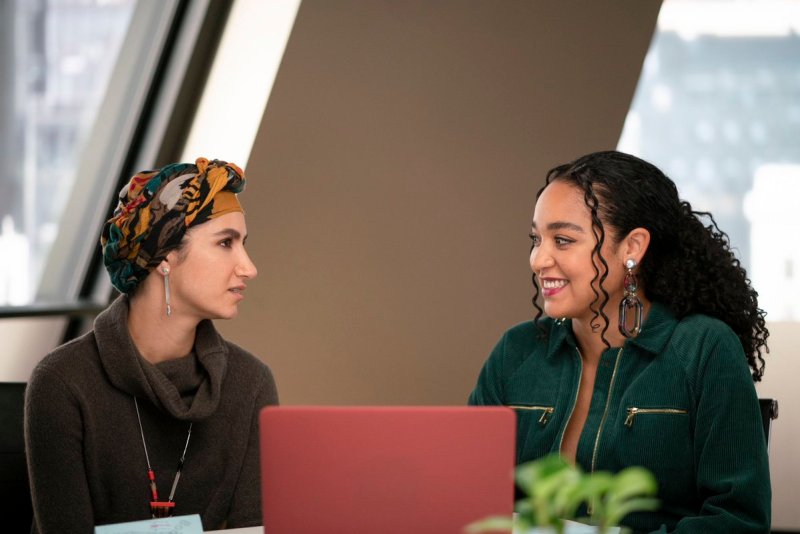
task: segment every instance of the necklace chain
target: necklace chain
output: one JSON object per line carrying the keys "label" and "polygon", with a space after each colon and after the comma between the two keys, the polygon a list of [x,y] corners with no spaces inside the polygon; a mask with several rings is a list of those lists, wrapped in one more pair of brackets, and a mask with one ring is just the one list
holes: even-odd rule
{"label": "necklace chain", "polygon": [[147,465],[147,472],[151,495],[152,499],[150,503],[151,512],[154,517],[162,517],[171,515],[174,508],[174,497],[184,464],[189,442],[191,435],[193,423],[190,423],[184,448],[181,455],[173,481],[168,499],[166,502],[159,501],[157,487],[155,477],[155,473],[151,466],[142,424],[137,398],[134,395],[134,402],[144,451]]}

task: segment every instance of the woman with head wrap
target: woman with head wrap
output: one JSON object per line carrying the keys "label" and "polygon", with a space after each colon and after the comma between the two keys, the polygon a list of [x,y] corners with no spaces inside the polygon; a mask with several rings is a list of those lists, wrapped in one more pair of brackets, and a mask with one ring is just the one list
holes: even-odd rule
{"label": "woman with head wrap", "polygon": [[181,163],[136,174],[122,190],[114,216],[104,225],[101,240],[104,262],[114,285],[122,294],[95,321],[93,331],[52,351],[34,370],[26,392],[26,443],[34,511],[34,533],[91,532],[94,526],[172,515],[200,514],[205,530],[259,525],[261,521],[258,457],[258,413],[263,406],[278,403],[275,385],[269,369],[255,357],[219,336],[210,320],[234,318],[248,281],[256,276],[256,269],[244,248],[247,235],[244,215],[236,194],[244,189],[244,174],[235,164],[200,158],[195,164]]}

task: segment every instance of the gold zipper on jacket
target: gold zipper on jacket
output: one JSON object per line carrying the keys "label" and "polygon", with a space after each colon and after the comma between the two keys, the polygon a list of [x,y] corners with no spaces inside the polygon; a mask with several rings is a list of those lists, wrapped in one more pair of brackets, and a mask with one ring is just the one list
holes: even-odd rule
{"label": "gold zipper on jacket", "polygon": [[606,402],[604,410],[597,433],[592,458],[591,470],[592,474],[595,470],[597,456],[599,443],[605,421],[607,417],[609,406],[612,396],[616,377],[622,351],[622,348],[620,348],[617,355],[614,368],[613,370]]}
{"label": "gold zipper on jacket", "polygon": [[633,426],[634,419],[637,414],[686,414],[689,412],[683,409],[663,408],[645,408],[629,407],[627,410],[627,416],[624,423],[629,428]]}
{"label": "gold zipper on jacket", "polygon": [[[595,470],[600,438],[608,412],[610,402],[612,398],[613,390],[620,360],[623,348],[620,348],[617,354],[615,364],[609,386],[609,389],[603,414],[598,428],[593,451],[591,467],[591,474],[593,474]],[[593,503],[589,502],[587,509],[587,511],[590,515],[593,515]]]}
{"label": "gold zipper on jacket", "polygon": [[582,376],[582,357],[579,349],[576,346],[576,351],[578,355],[579,369],[579,377],[578,386],[575,393],[575,397],[572,404],[571,408],[563,428],[559,442],[558,451],[561,452],[562,448],[564,434],[571,418],[573,414],[575,405],[577,404],[578,396],[580,391]]}
{"label": "gold zipper on jacket", "polygon": [[541,411],[543,412],[538,422],[542,425],[546,425],[550,417],[554,411],[554,407],[540,406],[511,405],[507,407],[517,410],[536,411]]}

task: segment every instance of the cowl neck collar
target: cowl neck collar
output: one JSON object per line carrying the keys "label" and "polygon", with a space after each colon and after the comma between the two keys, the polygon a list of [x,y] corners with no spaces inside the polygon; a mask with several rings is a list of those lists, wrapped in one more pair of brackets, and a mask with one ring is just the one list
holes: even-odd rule
{"label": "cowl neck collar", "polygon": [[188,421],[200,421],[212,415],[219,405],[221,386],[227,367],[227,352],[222,339],[215,329],[211,321],[205,320],[198,324],[193,352],[182,358],[153,365],[142,357],[131,339],[127,326],[130,299],[121,294],[108,308],[98,315],[94,323],[94,332],[102,365],[112,384],[121,391],[141,399],[146,399],[176,419]]}

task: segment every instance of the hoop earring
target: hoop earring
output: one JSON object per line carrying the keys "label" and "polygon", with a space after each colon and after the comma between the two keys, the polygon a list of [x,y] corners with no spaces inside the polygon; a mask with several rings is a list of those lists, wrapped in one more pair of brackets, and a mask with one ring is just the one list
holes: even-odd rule
{"label": "hoop earring", "polygon": [[166,304],[166,313],[167,317],[171,317],[172,310],[171,309],[170,289],[169,272],[170,272],[168,268],[162,268],[162,272],[164,275],[165,302]]}
{"label": "hoop earring", "polygon": [[[627,270],[624,279],[624,295],[620,303],[618,325],[620,333],[627,338],[631,338],[636,336],[641,332],[643,313],[643,305],[637,294],[638,286],[636,277],[633,270],[638,263],[633,259],[629,259],[624,263]],[[634,309],[633,320],[633,325],[631,329],[627,328],[628,310]]]}

